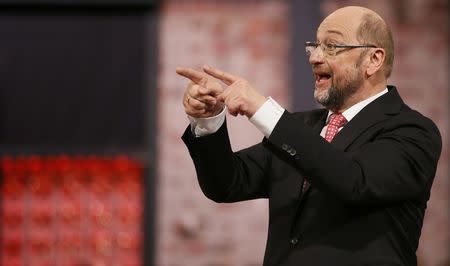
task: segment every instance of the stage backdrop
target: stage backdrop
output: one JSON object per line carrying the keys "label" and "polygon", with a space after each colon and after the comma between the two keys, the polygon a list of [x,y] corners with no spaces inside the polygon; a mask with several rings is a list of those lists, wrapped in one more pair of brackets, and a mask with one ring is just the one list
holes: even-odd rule
{"label": "stage backdrop", "polygon": [[[156,57],[156,9],[146,8],[107,6],[98,7],[72,5],[62,6],[46,6],[12,5],[5,7],[4,2],[0,1],[0,106],[0,176],[1,204],[2,219],[11,223],[0,221],[1,265],[24,265],[29,262],[45,265],[79,264],[112,265],[153,265],[153,255],[154,157],[154,137]],[[116,248],[120,241],[121,229],[110,227],[106,238],[94,236],[96,230],[86,232],[85,224],[94,220],[84,211],[90,209],[95,213],[108,213],[109,225],[114,224],[119,217],[118,213],[111,214],[110,210],[133,201],[126,199],[113,200],[119,190],[127,190],[127,187],[137,187],[139,192],[131,193],[135,203],[129,209],[136,214],[134,224],[138,241],[133,250],[135,259],[120,260],[121,252]],[[73,249],[71,258],[59,251],[60,243],[64,229],[53,226],[60,223],[56,212],[67,206],[74,206],[74,212],[83,219],[70,219],[75,228],[69,233],[80,240],[81,249]],[[127,174],[121,176],[128,182],[140,181],[129,186],[117,183],[110,179],[114,162],[109,160],[114,157],[137,163],[142,171],[135,178]],[[27,227],[32,213],[45,217],[42,228],[49,231],[34,237],[35,229]],[[61,188],[66,185],[80,189],[71,195],[77,200],[62,198]],[[90,252],[92,241],[99,243],[109,251],[98,256]],[[108,188],[108,193],[99,202],[89,195],[97,195],[90,188]],[[45,251],[40,249],[40,235],[46,235]],[[35,253],[30,253],[30,246],[37,246],[37,253],[46,254],[39,259]],[[15,223],[11,218],[20,218],[22,223]],[[2,234],[4,227],[11,235]],[[85,171],[87,167],[95,168],[94,171]],[[46,196],[42,203],[38,197]],[[23,171],[18,174],[15,169]]]}
{"label": "stage backdrop", "polygon": [[[188,153],[180,138],[188,123],[181,101],[187,81],[175,73],[176,66],[185,66],[197,68],[206,63],[243,76],[266,95],[271,95],[284,106],[289,106],[288,61],[289,45],[291,41],[289,31],[289,7],[285,2],[263,1],[220,1],[167,1],[162,7],[160,26],[160,53],[158,146],[159,156],[158,219],[157,265],[215,265],[252,266],[261,265],[265,247],[267,224],[267,201],[259,200],[236,204],[216,204],[205,198],[198,186],[193,165]],[[234,149],[242,148],[262,140],[262,135],[242,117],[228,119]]]}

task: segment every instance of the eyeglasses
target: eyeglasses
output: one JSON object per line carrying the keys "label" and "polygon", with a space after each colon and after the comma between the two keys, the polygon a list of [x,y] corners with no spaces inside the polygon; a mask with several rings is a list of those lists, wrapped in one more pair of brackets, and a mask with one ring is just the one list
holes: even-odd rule
{"label": "eyeglasses", "polygon": [[316,48],[320,46],[321,50],[323,51],[325,55],[331,56],[335,56],[339,50],[337,49],[342,48],[352,49],[355,48],[377,48],[377,46],[373,45],[355,45],[335,44],[324,43],[312,42],[306,42],[305,45],[306,54],[309,56],[316,50]]}

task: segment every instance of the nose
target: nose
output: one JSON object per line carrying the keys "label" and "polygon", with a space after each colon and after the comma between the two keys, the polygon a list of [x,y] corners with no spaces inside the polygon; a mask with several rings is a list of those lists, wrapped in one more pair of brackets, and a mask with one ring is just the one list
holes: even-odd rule
{"label": "nose", "polygon": [[309,56],[309,63],[312,65],[320,64],[324,63],[324,56],[322,51],[323,50],[318,47],[312,51]]}

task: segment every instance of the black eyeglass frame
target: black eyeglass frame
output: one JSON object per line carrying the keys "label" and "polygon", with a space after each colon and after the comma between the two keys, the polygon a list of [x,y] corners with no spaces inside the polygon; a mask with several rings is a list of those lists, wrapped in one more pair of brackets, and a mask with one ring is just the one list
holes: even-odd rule
{"label": "black eyeglass frame", "polygon": [[[332,50],[328,50],[333,52],[333,54],[331,54],[328,52],[326,52],[328,55],[333,56],[337,54],[336,48],[345,48],[349,49],[358,48],[378,48],[377,46],[368,44],[362,45],[356,45],[338,44],[323,44],[323,46],[324,46],[329,49],[332,48]],[[307,55],[311,55],[311,51],[308,51],[308,47],[314,47],[315,49],[323,43],[313,42],[305,42],[305,47]],[[322,50],[325,52],[325,51],[323,48]]]}

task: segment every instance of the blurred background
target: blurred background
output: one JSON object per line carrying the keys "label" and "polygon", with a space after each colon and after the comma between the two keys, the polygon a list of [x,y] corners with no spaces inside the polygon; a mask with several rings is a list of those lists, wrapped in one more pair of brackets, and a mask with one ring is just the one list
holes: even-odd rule
{"label": "blurred background", "polygon": [[[1,174],[0,265],[71,265],[251,266],[262,265],[267,229],[267,200],[258,200],[233,204],[215,204],[204,197],[198,186],[192,162],[180,138],[188,123],[181,102],[187,81],[174,73],[177,66],[199,67],[205,63],[244,77],[265,95],[270,95],[290,111],[299,111],[317,107],[312,97],[313,85],[311,70],[304,52],[304,41],[315,40],[315,31],[321,20],[333,10],[346,5],[361,5],[375,10],[391,25],[396,47],[394,71],[388,83],[396,85],[407,104],[434,120],[443,136],[443,149],[432,191],[417,253],[419,266],[450,266],[449,110],[449,6],[446,0],[347,1],[327,0],[316,1],[192,0],[0,0],[0,138]],[[244,148],[262,140],[262,135],[243,118],[229,118],[230,135],[234,150]]]}

